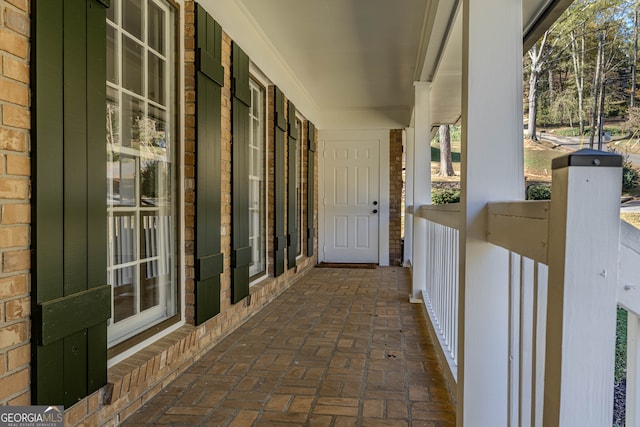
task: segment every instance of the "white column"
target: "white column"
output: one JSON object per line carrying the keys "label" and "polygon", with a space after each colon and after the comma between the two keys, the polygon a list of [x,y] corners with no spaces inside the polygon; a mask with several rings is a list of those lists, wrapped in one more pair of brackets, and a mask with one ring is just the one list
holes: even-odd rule
{"label": "white column", "polygon": [[[431,204],[431,175],[430,128],[431,124],[430,109],[430,82],[414,82],[414,97],[415,101],[414,110],[413,187],[413,204],[416,211],[420,206]],[[419,300],[421,292],[425,289],[426,284],[427,270],[426,260],[427,252],[426,236],[427,230],[426,220],[413,215],[413,232],[412,293],[411,297],[413,301]]]}
{"label": "white column", "polygon": [[[413,195],[414,151],[414,128],[406,128],[403,140],[405,160],[405,207],[413,207]],[[413,216],[405,212],[404,247],[404,257],[403,261],[404,265],[413,265],[412,257],[413,241]]]}
{"label": "white column", "polygon": [[509,258],[507,251],[486,242],[486,204],[491,201],[524,199],[522,84],[522,10],[520,1],[504,0],[463,0],[463,35],[461,208],[464,218],[460,232],[458,392],[457,420],[458,426],[508,426],[508,340],[509,304],[508,295]]}
{"label": "white column", "polygon": [[553,193],[551,201],[548,234],[548,257],[549,261],[546,358],[545,363],[544,426],[578,426],[591,427],[612,425],[614,362],[620,222],[619,213],[622,157],[616,155],[588,150],[581,150],[553,161]]}

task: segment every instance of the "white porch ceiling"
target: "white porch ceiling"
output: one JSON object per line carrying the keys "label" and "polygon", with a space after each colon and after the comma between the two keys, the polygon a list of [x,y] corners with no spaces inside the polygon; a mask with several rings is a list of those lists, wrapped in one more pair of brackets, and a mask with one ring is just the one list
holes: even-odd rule
{"label": "white porch ceiling", "polygon": [[[408,126],[410,122],[414,81],[432,81],[433,124],[456,122],[460,116],[462,29],[458,0],[227,0],[201,0],[205,5],[210,4],[224,14],[224,8],[220,3],[233,2],[254,28],[255,34],[264,39],[265,45],[275,50],[299,89],[297,97],[308,97],[304,101],[288,94],[298,106],[304,105],[315,110],[316,121],[323,129],[353,127],[384,128]],[[572,0],[523,0],[523,34],[528,35],[540,30],[536,23],[545,23],[553,13],[564,9]],[[259,55],[248,52],[257,65],[261,67]]]}

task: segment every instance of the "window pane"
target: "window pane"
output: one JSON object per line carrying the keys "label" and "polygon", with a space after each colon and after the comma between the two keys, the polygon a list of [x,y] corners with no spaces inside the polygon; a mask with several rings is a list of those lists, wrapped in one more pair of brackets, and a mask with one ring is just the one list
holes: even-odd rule
{"label": "window pane", "polygon": [[120,145],[119,132],[119,106],[118,91],[110,87],[107,87],[107,139],[108,149],[113,150],[113,146]]}
{"label": "window pane", "polygon": [[[256,102],[252,103],[252,115],[255,117],[260,117],[260,107],[261,107],[259,102]],[[252,99],[256,100],[260,100],[260,92],[258,88],[253,88],[252,93]]]}
{"label": "window pane", "polygon": [[171,197],[170,179],[171,177],[169,164],[158,160],[142,160],[140,173],[141,177],[140,188],[140,202],[141,206],[154,206],[158,207],[170,205]]}
{"label": "window pane", "polygon": [[109,8],[108,7],[106,12],[107,16],[107,19],[114,23],[116,22],[117,12],[119,4],[118,5],[118,0],[112,0],[111,4]]}
{"label": "window pane", "polygon": [[123,87],[143,96],[143,62],[143,47],[132,39],[123,35],[122,39],[123,41]]}
{"label": "window pane", "polygon": [[156,306],[159,305],[160,299],[160,293],[159,286],[161,282],[158,267],[159,263],[156,259],[155,261],[145,262],[140,264],[140,273],[141,285],[140,292],[141,296],[140,301],[140,312]]}
{"label": "window pane", "polygon": [[158,57],[153,53],[149,53],[148,58],[148,96],[151,100],[164,105],[165,103],[165,61]]}
{"label": "window pane", "polygon": [[107,81],[109,81],[118,84],[118,65],[116,53],[117,52],[116,39],[116,30],[108,24],[107,27]]}
{"label": "window pane", "polygon": [[123,117],[122,130],[122,145],[125,147],[129,147],[139,149],[141,143],[144,136],[145,124],[144,103],[140,100],[124,93],[122,98],[123,102],[123,109],[122,113]]}
{"label": "window pane", "polygon": [[108,200],[108,205],[113,206],[135,206],[136,202],[135,193],[136,169],[136,161],[134,157],[129,156],[118,153],[111,153],[111,159],[108,163],[107,168],[108,187],[110,190],[110,196]]}
{"label": "window pane", "polygon": [[136,314],[136,303],[135,268],[131,266],[113,270],[113,281],[112,285],[113,289],[114,307],[113,318],[116,323],[133,315]]}
{"label": "window pane", "polygon": [[114,265],[128,263],[134,261],[136,256],[136,243],[135,214],[131,213],[114,213],[111,223],[111,227],[109,235],[111,247],[113,252]]}
{"label": "window pane", "polygon": [[148,108],[149,116],[149,129],[150,133],[149,138],[149,143],[154,149],[154,154],[162,156],[168,160],[167,153],[168,153],[167,148],[168,131],[167,127],[166,110],[158,108],[150,104]]}
{"label": "window pane", "polygon": [[123,8],[122,25],[125,30],[142,41],[142,1],[138,0],[123,0]]}
{"label": "window pane", "polygon": [[165,53],[165,27],[164,29],[165,12],[160,8],[151,0],[149,0],[148,5],[148,43],[151,48],[163,54]]}
{"label": "window pane", "polygon": [[265,197],[264,189],[265,185],[264,168],[264,155],[265,145],[263,128],[264,122],[262,105],[264,101],[264,90],[252,81],[250,81],[252,106],[249,112],[251,127],[248,155],[249,169],[249,226],[251,254],[250,271],[251,277],[265,271],[265,226],[264,222],[265,208]]}

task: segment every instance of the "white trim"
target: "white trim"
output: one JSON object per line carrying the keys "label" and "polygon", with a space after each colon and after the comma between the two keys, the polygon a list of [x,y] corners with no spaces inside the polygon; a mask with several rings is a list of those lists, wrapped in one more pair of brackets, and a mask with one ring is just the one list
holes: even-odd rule
{"label": "white trim", "polygon": [[299,123],[299,132],[296,150],[296,157],[299,153],[299,161],[296,162],[296,180],[300,177],[299,187],[300,201],[300,209],[297,213],[299,217],[297,222],[299,226],[298,233],[299,252],[296,256],[296,260],[302,259],[305,255],[305,238],[306,234],[303,226],[306,224],[306,219],[304,214],[306,213],[306,200],[302,197],[303,195],[306,182],[304,171],[304,155],[306,146],[305,142],[304,127],[305,122],[309,123],[296,107],[295,118]]}
{"label": "white trim", "polygon": [[[261,169],[263,177],[261,182],[263,187],[263,198],[259,212],[263,214],[261,223],[262,229],[260,234],[263,239],[263,249],[262,253],[263,269],[259,271],[252,271],[252,265],[249,266],[249,273],[250,277],[262,273],[266,274],[268,267],[268,252],[267,248],[268,236],[268,165],[267,157],[268,147],[267,113],[268,103],[268,86],[265,86],[261,80],[250,74],[249,82],[252,104],[249,108],[250,126],[250,139],[252,139],[254,118],[253,111],[253,96],[254,88],[258,90],[260,94],[261,101],[259,122],[262,133],[262,139],[261,154],[260,158],[262,162]],[[251,176],[254,176],[250,170],[249,175],[249,187],[248,192],[253,182]],[[250,141],[248,146],[250,151],[255,147],[255,141]],[[250,152],[247,160],[252,164],[254,152]],[[249,244],[251,245],[252,236],[249,234]],[[250,214],[249,223],[253,221],[252,214]]]}
{"label": "white trim", "polygon": [[378,130],[363,130],[351,129],[349,130],[319,130],[318,147],[319,164],[318,169],[318,187],[318,262],[324,261],[324,222],[325,218],[324,205],[325,190],[324,181],[324,154],[326,142],[336,140],[344,141],[372,140],[378,140],[380,149],[379,158],[379,211],[378,262],[380,266],[389,266],[389,206],[390,170],[389,159],[390,129]]}

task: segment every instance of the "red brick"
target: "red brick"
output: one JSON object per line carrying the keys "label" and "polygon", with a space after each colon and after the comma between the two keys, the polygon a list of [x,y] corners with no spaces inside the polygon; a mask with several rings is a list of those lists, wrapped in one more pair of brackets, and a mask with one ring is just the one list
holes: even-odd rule
{"label": "red brick", "polygon": [[24,369],[0,379],[0,401],[5,400],[6,398],[19,392],[27,390],[29,386],[29,380],[30,378],[28,369]]}
{"label": "red brick", "polygon": [[27,87],[21,83],[16,82],[9,80],[0,80],[0,100],[6,101],[15,104],[23,106],[29,106],[29,91]]}
{"label": "red brick", "polygon": [[30,215],[31,209],[30,205],[26,204],[5,204],[0,207],[0,224],[6,225],[21,224],[26,224],[30,223]]}
{"label": "red brick", "polygon": [[30,23],[28,15],[19,12],[10,8],[5,8],[4,12],[4,20],[5,26],[24,36],[29,37],[30,33]]}
{"label": "red brick", "polygon": [[5,305],[5,316],[7,321],[11,321],[30,316],[30,297],[26,297],[20,299],[8,301]]}
{"label": "red brick", "polygon": [[30,79],[29,70],[29,64],[19,61],[7,56],[3,57],[3,72],[4,76],[23,83],[29,83]]}
{"label": "red brick", "polygon": [[29,234],[28,236],[29,228],[26,226],[12,226],[8,227],[0,227],[0,248],[16,247],[27,246],[29,242]]}
{"label": "red brick", "polygon": [[28,6],[28,0],[6,0],[7,3],[11,4],[20,9],[26,12],[28,12],[29,11]]}
{"label": "red brick", "polygon": [[26,295],[28,291],[27,286],[27,280],[25,275],[18,275],[2,278],[0,278],[0,299],[7,299],[12,298],[17,296]]}
{"label": "red brick", "polygon": [[6,273],[11,272],[29,269],[30,265],[30,250],[24,250],[22,251],[16,251],[6,252],[3,254],[2,265],[2,271]]}
{"label": "red brick", "polygon": [[27,57],[28,45],[26,38],[15,33],[11,31],[0,29],[0,51],[4,51],[10,53],[24,59],[28,58]]}
{"label": "red brick", "polygon": [[19,179],[7,178],[0,176],[0,199],[28,199],[28,181],[24,179]]}
{"label": "red brick", "polygon": [[[22,322],[1,328],[0,329],[0,349],[9,347],[26,341],[28,337],[27,322]],[[0,390],[3,388],[0,386]]]}
{"label": "red brick", "polygon": [[5,104],[2,108],[2,123],[7,126],[25,129],[30,129],[30,113],[28,109],[23,108]]}
{"label": "red brick", "polygon": [[30,176],[30,158],[25,156],[7,155],[6,158],[6,170],[7,174],[12,175]]}
{"label": "red brick", "polygon": [[8,405],[11,406],[26,406],[31,405],[31,395],[30,391],[26,391],[26,392],[8,401]]}
{"label": "red brick", "polygon": [[87,414],[87,399],[84,399],[79,402],[70,408],[65,410],[64,417],[64,425],[75,425],[79,423]]}
{"label": "red brick", "polygon": [[24,345],[8,352],[8,370],[11,371],[20,367],[27,366],[30,364],[31,357],[30,354],[30,345]]}
{"label": "red brick", "polygon": [[21,152],[28,152],[28,136],[27,132],[2,128],[0,128],[0,149],[5,150]]}

